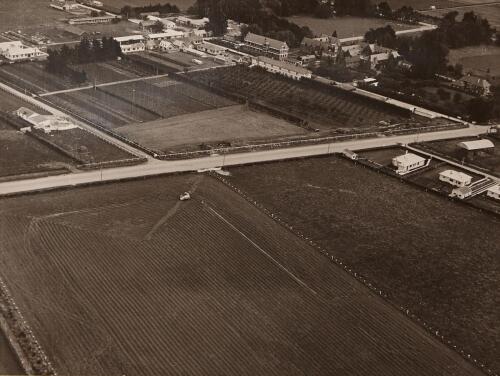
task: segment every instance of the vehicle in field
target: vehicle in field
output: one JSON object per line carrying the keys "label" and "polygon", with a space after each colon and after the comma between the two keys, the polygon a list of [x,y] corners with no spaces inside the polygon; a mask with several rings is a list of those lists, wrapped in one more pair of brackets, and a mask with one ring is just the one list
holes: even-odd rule
{"label": "vehicle in field", "polygon": [[201,60],[197,59],[192,59],[192,62],[198,65],[202,65],[203,63]]}
{"label": "vehicle in field", "polygon": [[186,201],[191,199],[190,193],[189,192],[185,192],[179,196],[179,200],[182,201]]}

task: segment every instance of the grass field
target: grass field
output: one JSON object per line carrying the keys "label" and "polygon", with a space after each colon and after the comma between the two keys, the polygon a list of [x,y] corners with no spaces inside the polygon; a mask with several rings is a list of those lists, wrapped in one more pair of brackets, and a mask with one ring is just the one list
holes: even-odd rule
{"label": "grass field", "polygon": [[[129,374],[140,375],[333,375],[475,375],[479,372],[318,252],[236,194],[211,178],[198,175],[184,175],[0,200],[0,253],[1,271],[18,305],[60,374],[91,375]],[[191,189],[193,200],[180,203],[178,193]]]}
{"label": "grass field", "polygon": [[192,114],[182,115],[140,124],[133,124],[114,129],[118,133],[151,149],[164,152],[173,151],[183,151],[198,150],[201,144],[208,145],[220,144],[243,145],[253,141],[264,140],[277,140],[281,137],[305,134],[306,131],[285,121],[266,114],[246,109],[244,106],[237,105],[217,109],[198,112]]}
{"label": "grass field", "polygon": [[460,6],[460,0],[388,0],[389,5],[394,9],[398,9],[404,6],[410,6],[417,10],[423,10],[430,9],[431,6],[436,6],[436,8],[442,8],[456,6]]}
{"label": "grass field", "polygon": [[372,18],[343,17],[328,19],[320,19],[308,16],[292,16],[287,19],[301,26],[308,26],[315,34],[320,35],[322,34],[331,35],[335,30],[340,38],[344,38],[362,36],[371,28],[378,28],[387,25],[391,25],[396,31],[414,28],[414,26],[380,19]]}
{"label": "grass field", "polygon": [[494,230],[499,227],[500,221],[494,217],[418,189],[350,162],[333,157],[236,168],[231,169],[231,182],[290,224],[296,230],[311,238],[387,293],[394,304],[406,307],[446,337],[498,372],[500,368],[498,353],[500,346],[500,325],[497,308],[500,303],[500,291],[497,287],[500,279],[499,249],[500,233]]}
{"label": "grass field", "polygon": [[474,74],[484,75],[489,73],[494,76],[500,76],[500,47],[492,46],[474,46],[472,47],[467,47],[459,49],[450,50],[448,58],[451,64],[462,64],[464,68],[464,72],[471,72]]}
{"label": "grass field", "polygon": [[54,26],[61,23],[70,18],[69,14],[49,7],[49,2],[45,0],[18,0],[12,1],[8,0],[0,1],[0,18],[2,21],[0,25],[0,31],[17,30],[27,27],[34,27],[44,25],[50,25]]}
{"label": "grass field", "polygon": [[410,113],[403,112],[379,102],[370,101],[334,88],[330,88],[325,85],[301,83],[255,69],[249,69],[245,67],[237,66],[209,71],[205,71],[190,73],[189,76],[198,81],[232,94],[241,95],[254,100],[262,101],[281,109],[287,113],[295,115],[309,122],[314,127],[321,130],[327,130],[343,128],[354,131],[359,128],[368,128],[377,129],[380,121],[384,121],[404,124],[422,120],[410,118]]}
{"label": "grass field", "polygon": [[428,15],[437,16],[442,16],[447,13],[453,10],[458,12],[458,19],[461,19],[464,13],[472,11],[477,14],[484,18],[488,19],[491,26],[496,28],[500,28],[500,4],[486,5],[479,5],[475,6],[469,6],[461,8],[451,9],[431,10],[423,12]]}

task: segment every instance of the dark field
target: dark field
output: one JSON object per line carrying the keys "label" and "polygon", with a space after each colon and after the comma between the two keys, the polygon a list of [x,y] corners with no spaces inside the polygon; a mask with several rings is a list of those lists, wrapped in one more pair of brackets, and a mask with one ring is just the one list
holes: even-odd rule
{"label": "dark field", "polygon": [[17,360],[16,356],[12,350],[6,338],[0,329],[0,374],[5,375],[20,375],[24,373]]}
{"label": "dark field", "polygon": [[189,76],[198,81],[221,90],[265,102],[282,110],[306,120],[319,129],[346,128],[350,129],[371,127],[375,129],[380,121],[386,121],[401,122],[410,121],[408,113],[398,111],[381,103],[369,101],[351,94],[316,84],[299,83],[270,74],[257,69],[250,69],[243,67],[238,66],[228,68],[190,73]]}
{"label": "dark field", "polygon": [[[211,178],[199,175],[180,175],[168,177],[0,200],[0,252],[1,272],[18,304],[59,374],[208,375],[473,375],[481,373],[465,361],[312,248],[236,194]],[[177,195],[188,188],[193,194],[192,201],[180,202]]]}
{"label": "dark field", "polygon": [[482,168],[497,176],[500,176],[500,139],[488,138],[495,144],[495,148],[491,150],[478,151],[474,153],[465,150],[458,147],[457,144],[464,141],[475,140],[470,138],[466,138],[464,139],[458,139],[438,141],[431,142],[417,145],[427,151],[436,152],[439,154],[459,162],[463,161],[468,164]]}
{"label": "dark field", "polygon": [[57,152],[42,144],[34,138],[28,135],[20,133],[14,128],[0,119],[0,177],[13,176],[23,174],[45,172],[66,170],[73,163],[71,159]]}
{"label": "dark field", "polygon": [[500,246],[499,219],[401,183],[391,178],[338,158],[322,158],[231,169],[231,181],[299,231],[313,239],[388,294],[393,303],[407,308],[465,351],[498,371],[500,367],[498,353],[500,342],[498,307],[500,303]]}
{"label": "dark field", "polygon": [[423,10],[430,9],[431,6],[436,6],[436,8],[443,8],[448,7],[457,6],[461,5],[459,0],[386,0],[393,9],[398,9],[404,6],[410,6],[417,10]]}

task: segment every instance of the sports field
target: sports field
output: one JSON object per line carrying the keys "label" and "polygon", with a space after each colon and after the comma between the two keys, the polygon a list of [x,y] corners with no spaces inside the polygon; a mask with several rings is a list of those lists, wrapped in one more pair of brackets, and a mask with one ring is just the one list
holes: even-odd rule
{"label": "sports field", "polygon": [[218,109],[177,116],[140,124],[131,124],[123,127],[115,128],[116,132],[151,149],[164,152],[171,151],[181,151],[198,150],[201,144],[209,145],[228,144],[234,146],[260,140],[276,140],[281,137],[306,134],[305,130],[288,122],[263,113],[247,109],[245,106],[236,105]]}
{"label": "sports field", "polygon": [[[0,270],[20,308],[59,374],[92,375],[128,374],[132,375],[353,375],[477,375],[478,371],[332,262],[238,195],[210,177],[199,175],[174,176],[0,200],[0,261],[4,267]],[[192,200],[180,203],[177,196],[186,189],[192,192]]]}
{"label": "sports field", "polygon": [[500,346],[500,320],[497,309],[500,302],[500,260],[499,256],[500,232],[496,231],[500,226],[500,219],[419,189],[337,157],[330,157],[260,165],[230,169],[232,175],[230,181],[292,226],[294,230],[316,241],[353,270],[387,293],[390,301],[409,310],[457,347],[498,372],[500,368],[498,353]]}

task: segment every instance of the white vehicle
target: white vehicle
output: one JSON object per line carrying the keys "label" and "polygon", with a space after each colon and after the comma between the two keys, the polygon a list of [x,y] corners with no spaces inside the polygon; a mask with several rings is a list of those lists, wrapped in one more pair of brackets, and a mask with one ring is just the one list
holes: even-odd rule
{"label": "white vehicle", "polygon": [[190,200],[191,197],[189,192],[184,192],[184,193],[180,195],[179,200],[182,201]]}
{"label": "white vehicle", "polygon": [[200,60],[196,59],[192,59],[192,62],[198,65],[202,65],[204,63]]}

